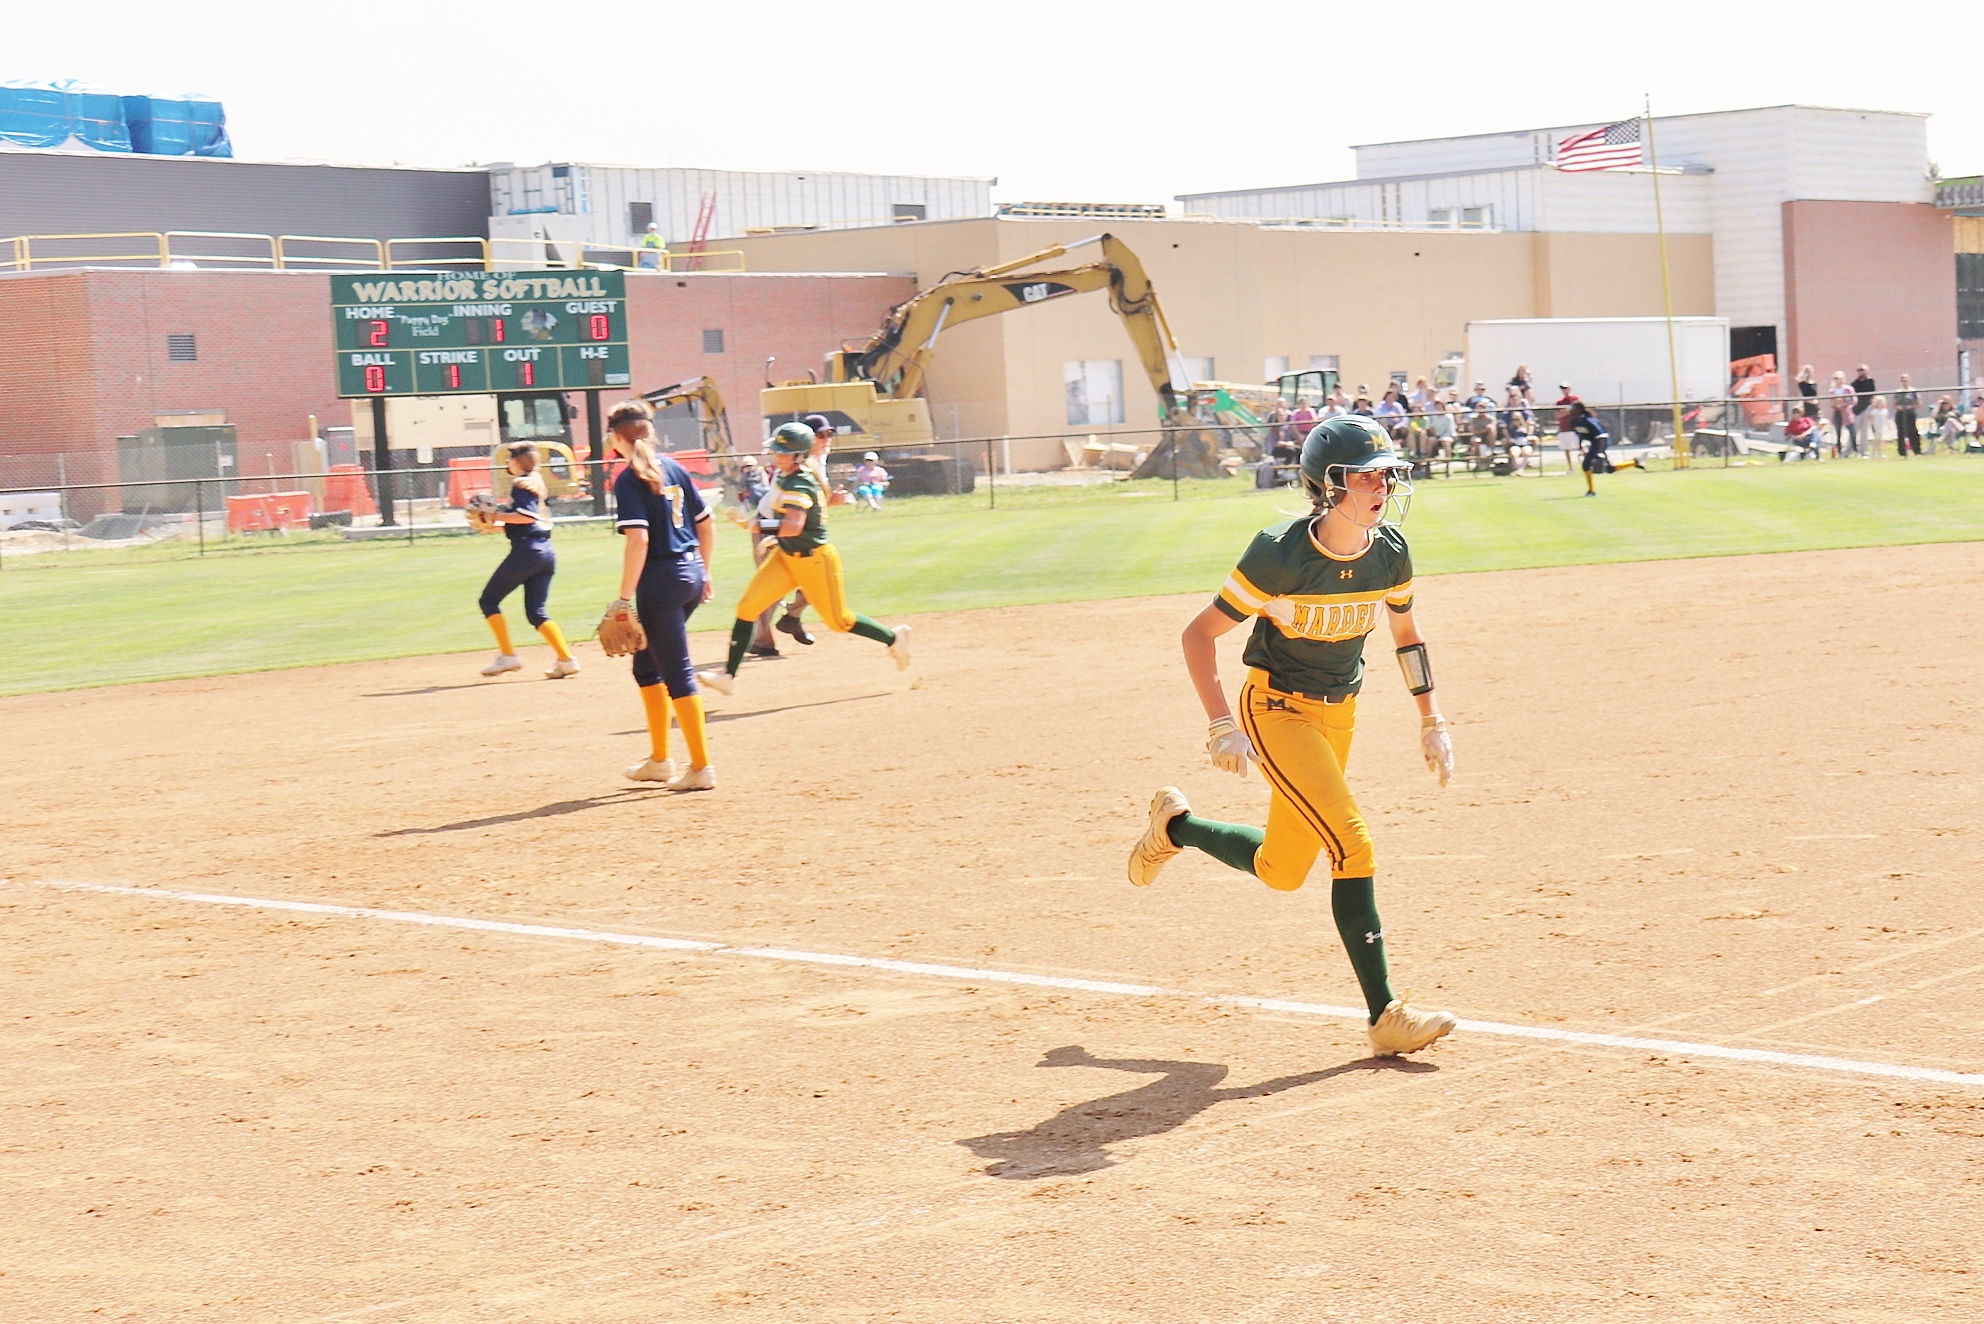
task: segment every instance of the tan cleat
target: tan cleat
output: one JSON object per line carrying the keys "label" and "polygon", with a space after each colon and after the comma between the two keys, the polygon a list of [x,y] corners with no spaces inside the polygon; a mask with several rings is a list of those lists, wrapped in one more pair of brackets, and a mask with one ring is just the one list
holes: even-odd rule
{"label": "tan cleat", "polygon": [[1182,848],[1173,843],[1168,832],[1168,824],[1178,816],[1190,812],[1190,807],[1181,791],[1174,787],[1162,787],[1155,793],[1152,802],[1147,830],[1130,854],[1128,862],[1128,878],[1134,885],[1147,886],[1154,882],[1162,867],[1181,852]]}
{"label": "tan cleat", "polygon": [[717,785],[713,766],[706,766],[700,768],[692,767],[680,778],[670,783],[669,788],[672,792],[686,792],[712,790]]}
{"label": "tan cleat", "polygon": [[510,654],[498,654],[490,664],[480,670],[479,674],[485,677],[494,677],[523,669],[522,659]]}
{"label": "tan cleat", "polygon": [[581,669],[580,664],[574,659],[559,659],[548,669],[543,673],[546,679],[562,679],[579,673]]}
{"label": "tan cleat", "polygon": [[733,694],[736,678],[725,669],[699,670],[695,674],[700,686],[706,687],[727,696]]}
{"label": "tan cleat", "polygon": [[678,766],[672,759],[658,760],[649,758],[641,762],[631,765],[624,769],[623,775],[630,780],[640,782],[672,783],[678,777]]}
{"label": "tan cleat", "polygon": [[887,647],[887,652],[896,663],[899,671],[908,669],[911,663],[910,650],[910,638],[911,628],[907,623],[893,627],[894,641]]}
{"label": "tan cleat", "polygon": [[1444,1011],[1425,1011],[1410,1007],[1403,997],[1389,1003],[1375,1024],[1368,1027],[1368,1035],[1376,1057],[1393,1057],[1423,1049],[1454,1030],[1458,1021],[1451,1013]]}

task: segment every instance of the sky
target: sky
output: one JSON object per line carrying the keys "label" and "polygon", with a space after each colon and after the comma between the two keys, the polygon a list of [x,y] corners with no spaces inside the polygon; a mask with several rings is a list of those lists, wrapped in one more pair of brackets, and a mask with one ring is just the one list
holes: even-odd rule
{"label": "sky", "polygon": [[238,157],[435,166],[548,161],[997,177],[996,200],[1168,202],[1180,193],[1350,178],[1353,144],[1629,118],[1650,94],[1657,115],[1790,103],[1929,112],[1930,156],[1946,176],[1984,172],[1984,106],[1961,4],[1721,3],[1440,3],[1274,0],[950,3],[744,1],[730,6],[501,0],[303,5],[93,0],[85,18],[51,4],[13,13],[0,52],[0,79],[82,78],[121,93],[201,91],[224,102]]}

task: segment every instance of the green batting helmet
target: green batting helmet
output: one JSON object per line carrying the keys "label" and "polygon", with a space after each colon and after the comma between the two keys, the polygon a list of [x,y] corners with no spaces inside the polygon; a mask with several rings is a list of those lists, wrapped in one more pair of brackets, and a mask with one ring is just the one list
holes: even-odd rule
{"label": "green batting helmet", "polygon": [[803,423],[794,421],[780,425],[769,440],[769,449],[779,453],[801,455],[809,454],[815,442],[815,433]]}
{"label": "green batting helmet", "polygon": [[1341,485],[1341,474],[1390,470],[1410,471],[1411,464],[1397,455],[1387,431],[1371,417],[1346,413],[1326,420],[1313,427],[1305,440],[1301,456],[1301,469],[1306,480],[1324,491]]}

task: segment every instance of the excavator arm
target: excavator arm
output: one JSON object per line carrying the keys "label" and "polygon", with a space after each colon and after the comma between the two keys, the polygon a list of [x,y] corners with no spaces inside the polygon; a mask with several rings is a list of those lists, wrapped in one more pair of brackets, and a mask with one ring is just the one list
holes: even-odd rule
{"label": "excavator arm", "polygon": [[723,399],[712,378],[701,376],[644,393],[642,398],[658,411],[676,404],[690,403],[695,405],[705,450],[711,455],[727,455],[733,452],[727,416]]}
{"label": "excavator arm", "polygon": [[[1106,233],[1073,243],[1058,245],[1010,262],[951,276],[898,306],[865,348],[843,354],[838,365],[843,378],[872,380],[880,397],[907,400],[920,392],[940,334],[949,327],[1084,292],[1108,290],[1111,308],[1122,318],[1160,404],[1160,417],[1171,420],[1180,394],[1191,387],[1174,338],[1141,262],[1123,241]],[[1019,272],[1090,244],[1101,245],[1100,260],[1060,271]]]}

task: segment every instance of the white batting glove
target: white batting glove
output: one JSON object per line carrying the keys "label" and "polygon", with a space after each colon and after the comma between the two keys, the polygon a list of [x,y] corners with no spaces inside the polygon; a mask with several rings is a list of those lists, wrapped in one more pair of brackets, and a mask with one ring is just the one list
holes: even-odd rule
{"label": "white batting glove", "polygon": [[1442,787],[1448,784],[1454,772],[1454,754],[1446,720],[1437,714],[1422,717],[1421,730],[1422,752],[1429,770],[1437,776]]}
{"label": "white batting glove", "polygon": [[1233,773],[1244,779],[1248,776],[1251,765],[1258,760],[1258,756],[1247,735],[1239,729],[1234,717],[1226,716],[1213,721],[1209,727],[1208,752],[1214,765],[1221,770]]}

